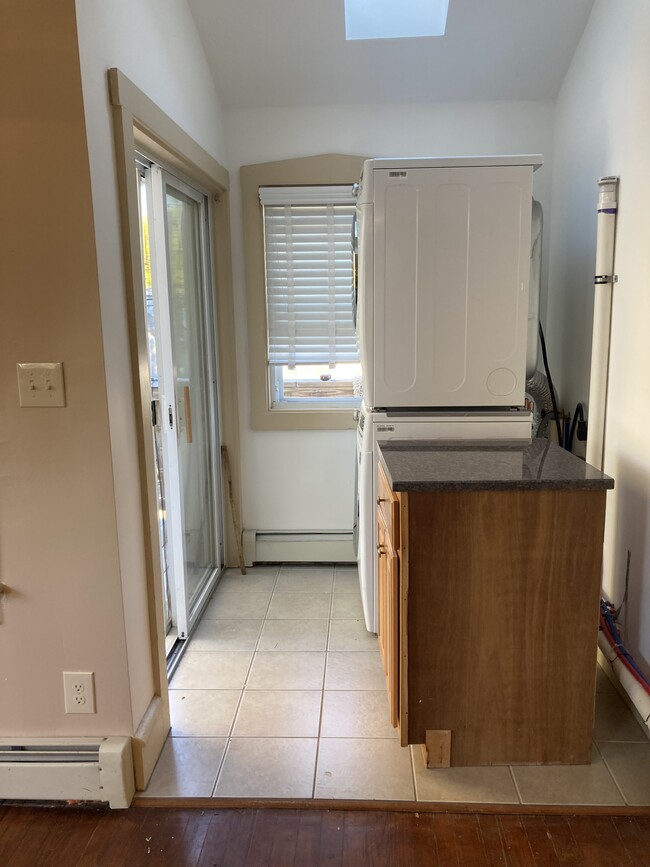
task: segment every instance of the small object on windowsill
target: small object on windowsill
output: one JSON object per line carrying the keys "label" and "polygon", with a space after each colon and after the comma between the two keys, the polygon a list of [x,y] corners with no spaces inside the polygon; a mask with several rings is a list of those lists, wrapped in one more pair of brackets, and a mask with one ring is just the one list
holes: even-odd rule
{"label": "small object on windowsill", "polygon": [[320,376],[320,380],[324,382],[327,382],[331,380],[331,374],[321,374]]}

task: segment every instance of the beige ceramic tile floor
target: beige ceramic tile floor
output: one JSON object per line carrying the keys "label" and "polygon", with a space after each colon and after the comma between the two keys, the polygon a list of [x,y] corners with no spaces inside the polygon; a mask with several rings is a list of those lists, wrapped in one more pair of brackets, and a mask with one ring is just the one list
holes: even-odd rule
{"label": "beige ceramic tile floor", "polygon": [[417,749],[402,749],[389,722],[385,683],[375,637],[365,631],[356,570],[352,567],[281,567],[256,567],[243,576],[231,569],[224,574],[169,686],[172,730],[144,796],[170,797],[314,798],[517,804],[610,805],[650,805],[650,742],[602,671],[598,672],[592,764],[583,767],[538,766],[424,769]]}

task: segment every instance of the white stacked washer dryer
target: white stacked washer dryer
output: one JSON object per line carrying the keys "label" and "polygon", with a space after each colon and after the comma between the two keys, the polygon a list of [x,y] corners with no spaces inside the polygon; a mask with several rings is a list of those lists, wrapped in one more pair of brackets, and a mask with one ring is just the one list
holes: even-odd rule
{"label": "white stacked washer dryer", "polygon": [[536,297],[529,303],[529,274],[539,274],[538,263],[531,263],[532,174],[542,161],[538,155],[442,159],[366,160],[358,189],[356,215],[354,308],[362,365],[364,403],[360,412],[357,444],[358,502],[358,566],[365,621],[368,631],[377,632],[376,497],[377,441],[384,439],[525,439],[531,437],[531,414],[524,407],[528,347],[536,358],[538,285],[533,287]]}

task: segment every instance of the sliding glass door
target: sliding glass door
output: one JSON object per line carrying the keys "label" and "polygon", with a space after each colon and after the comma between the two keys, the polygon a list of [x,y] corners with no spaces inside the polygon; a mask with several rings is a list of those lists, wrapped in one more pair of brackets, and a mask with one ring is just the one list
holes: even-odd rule
{"label": "sliding glass door", "polygon": [[220,490],[220,452],[218,432],[213,303],[211,291],[208,233],[208,210],[205,196],[143,157],[137,163],[140,191],[143,260],[149,333],[149,363],[152,392],[152,424],[157,457],[159,519],[167,628],[169,635],[183,639],[188,635],[210,592],[223,560]]}

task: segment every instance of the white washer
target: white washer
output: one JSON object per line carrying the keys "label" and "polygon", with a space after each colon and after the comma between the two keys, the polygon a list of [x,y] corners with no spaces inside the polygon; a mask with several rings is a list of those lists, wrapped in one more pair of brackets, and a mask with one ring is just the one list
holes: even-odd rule
{"label": "white washer", "polygon": [[532,414],[524,409],[502,412],[462,412],[420,413],[376,412],[362,404],[357,432],[357,501],[358,541],[357,556],[360,586],[365,622],[368,631],[377,633],[377,567],[376,548],[377,444],[378,440],[405,439],[429,440],[434,439],[512,439],[531,440]]}

